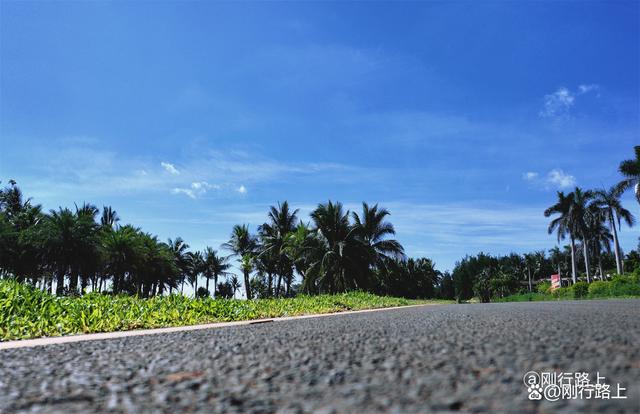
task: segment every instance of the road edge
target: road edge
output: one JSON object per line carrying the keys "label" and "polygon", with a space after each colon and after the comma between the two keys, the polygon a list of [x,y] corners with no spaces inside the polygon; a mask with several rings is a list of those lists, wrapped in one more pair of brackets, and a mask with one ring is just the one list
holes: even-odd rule
{"label": "road edge", "polygon": [[315,314],[260,319],[226,322],[221,322],[193,325],[133,330],[71,335],[52,337],[48,337],[0,342],[0,351],[10,349],[44,346],[50,345],[81,342],[102,340],[149,335],[185,332],[199,330],[252,325],[275,322],[281,322],[294,320],[346,315],[411,308],[417,307],[445,305],[447,304],[429,303],[422,304],[368,309]]}

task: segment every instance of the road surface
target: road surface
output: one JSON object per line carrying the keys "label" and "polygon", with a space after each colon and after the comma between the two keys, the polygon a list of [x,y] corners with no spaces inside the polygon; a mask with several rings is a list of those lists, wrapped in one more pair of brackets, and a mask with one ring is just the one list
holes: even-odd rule
{"label": "road surface", "polygon": [[[196,331],[54,345],[0,351],[0,412],[68,413],[83,412],[204,412],[361,413],[365,412],[420,413],[433,411],[456,412],[640,412],[640,300],[494,304],[440,305]],[[613,395],[619,382],[627,399],[613,400],[529,401],[522,375],[529,371],[586,372],[605,376]]]}

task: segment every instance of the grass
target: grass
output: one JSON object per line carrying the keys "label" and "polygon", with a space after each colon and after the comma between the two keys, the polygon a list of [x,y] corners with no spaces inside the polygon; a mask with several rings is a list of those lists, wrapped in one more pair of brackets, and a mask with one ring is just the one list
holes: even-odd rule
{"label": "grass", "polygon": [[625,275],[623,276],[615,276],[612,280],[606,281],[595,281],[589,284],[585,282],[579,282],[571,286],[558,289],[552,292],[550,290],[550,284],[541,284],[538,292],[512,295],[502,298],[494,299],[493,302],[513,302],[536,301],[572,300],[593,299],[613,299],[640,298],[640,283],[638,275]]}
{"label": "grass", "polygon": [[378,296],[361,292],[354,292],[334,295],[298,296],[294,298],[262,299],[249,301],[226,299],[193,299],[180,295],[163,296],[146,299],[128,296],[112,296],[93,293],[78,297],[56,297],[27,285],[8,280],[0,280],[0,341],[86,333],[120,331],[175,326],[183,326],[205,323],[246,320],[369,309],[428,303],[451,303],[451,301],[427,301]]}

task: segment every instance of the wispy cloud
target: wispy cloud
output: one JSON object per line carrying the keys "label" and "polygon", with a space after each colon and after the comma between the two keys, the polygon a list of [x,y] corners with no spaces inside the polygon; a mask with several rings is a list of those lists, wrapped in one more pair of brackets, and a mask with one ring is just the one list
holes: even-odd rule
{"label": "wispy cloud", "polygon": [[247,192],[247,190],[245,186],[244,185],[240,185],[237,189],[236,191],[241,194],[246,194]]}
{"label": "wispy cloud", "polygon": [[600,89],[599,84],[580,84],[575,92],[565,87],[560,87],[553,93],[545,95],[543,107],[539,114],[542,118],[549,118],[559,120],[569,118],[571,110],[577,102],[577,97]]}
{"label": "wispy cloud", "polygon": [[588,93],[592,91],[598,91],[601,87],[597,84],[582,84],[578,86],[578,93],[580,94],[584,94]]}
{"label": "wispy cloud", "polygon": [[562,169],[556,168],[548,172],[543,179],[538,172],[529,172],[523,173],[522,177],[525,181],[548,190],[551,189],[564,189],[574,187],[576,184],[576,180],[574,176],[564,172]]}
{"label": "wispy cloud", "polygon": [[204,195],[210,190],[219,190],[221,187],[218,185],[212,185],[205,181],[199,181],[195,182],[192,182],[189,188],[185,188],[177,187],[172,189],[171,192],[174,194],[183,194],[193,199],[195,199]]}
{"label": "wispy cloud", "polygon": [[545,95],[543,108],[539,113],[541,117],[550,118],[564,118],[568,117],[570,109],[574,105],[575,99],[573,93],[563,86],[551,94]]}
{"label": "wispy cloud", "polygon": [[164,170],[173,175],[179,175],[180,173],[180,171],[176,169],[174,165],[170,163],[166,162],[160,162],[161,166],[165,169]]}
{"label": "wispy cloud", "polygon": [[575,177],[571,175],[566,173],[560,169],[552,169],[547,175],[547,182],[558,187],[558,188],[562,189],[574,187],[576,185],[576,181]]}

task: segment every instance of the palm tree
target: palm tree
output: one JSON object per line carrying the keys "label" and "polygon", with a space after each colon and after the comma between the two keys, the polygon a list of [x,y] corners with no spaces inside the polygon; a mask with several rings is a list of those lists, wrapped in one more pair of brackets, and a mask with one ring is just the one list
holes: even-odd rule
{"label": "palm tree", "polygon": [[593,191],[584,191],[578,187],[576,187],[573,193],[573,202],[571,208],[571,220],[572,226],[583,242],[583,251],[587,281],[590,282],[590,273],[588,247],[590,243],[589,226],[589,221],[593,219],[590,217],[594,211],[589,209],[589,203],[593,198]]}
{"label": "palm tree", "polygon": [[608,191],[604,189],[595,192],[595,198],[594,202],[596,206],[604,211],[606,215],[606,221],[608,221],[613,237],[614,247],[614,251],[616,262],[616,269],[618,274],[622,274],[624,266],[620,249],[618,235],[618,230],[621,230],[621,222],[623,219],[630,228],[634,225],[635,219],[631,212],[623,207],[620,199],[622,192],[619,186],[610,187]]}
{"label": "palm tree", "polygon": [[198,281],[199,275],[203,272],[204,266],[204,258],[202,253],[198,251],[187,253],[188,257],[188,272],[189,282],[194,288],[194,297],[196,296],[198,288]]}
{"label": "palm tree", "polygon": [[309,267],[309,252],[311,251],[311,247],[317,244],[317,238],[311,229],[309,224],[305,224],[301,220],[293,232],[289,233],[285,240],[284,252],[293,265],[296,271],[301,276],[303,283],[307,271]]}
{"label": "palm tree", "polygon": [[635,146],[634,149],[635,155],[635,159],[631,159],[620,162],[619,171],[625,178],[624,180],[619,183],[617,187],[620,191],[624,191],[630,188],[633,188],[638,203],[640,203],[640,146]]}
{"label": "palm tree", "polygon": [[395,235],[395,229],[391,223],[384,221],[385,217],[390,215],[389,211],[384,208],[379,208],[377,204],[370,208],[367,203],[363,202],[362,217],[354,212],[352,213],[355,224],[354,225],[358,235],[362,240],[372,251],[375,259],[374,266],[384,265],[384,259],[404,259],[404,250],[401,244],[395,239],[389,239],[386,237]]}
{"label": "palm tree", "polygon": [[577,236],[572,214],[573,201],[574,195],[573,193],[566,195],[561,191],[557,192],[558,199],[555,204],[544,211],[544,216],[549,217],[553,215],[559,215],[550,222],[547,233],[552,234],[555,230],[557,233],[557,239],[560,243],[568,234],[570,238],[571,265],[572,279],[573,283],[577,282],[576,272],[575,249],[575,241]]}
{"label": "palm tree", "polygon": [[358,230],[352,226],[349,221],[350,211],[344,211],[341,203],[330,201],[326,204],[320,204],[311,214],[314,225],[315,241],[309,249],[309,265],[303,287],[307,292],[324,292],[333,293],[356,289],[368,289],[371,285],[371,273],[367,267],[372,260],[371,252],[358,236]]}
{"label": "palm tree", "polygon": [[51,210],[50,214],[46,217],[43,229],[42,239],[48,262],[52,264],[54,268],[53,270],[56,276],[56,295],[61,296],[64,292],[64,280],[66,275],[69,274],[71,267],[74,263],[76,253],[75,248],[77,244],[75,238],[74,228],[76,224],[76,218],[72,211],[67,208],[61,208],[57,211]]}
{"label": "palm tree", "polygon": [[188,251],[189,245],[185,243],[183,239],[178,237],[174,239],[168,239],[167,243],[173,255],[175,265],[178,270],[179,274],[179,282],[181,286],[181,293],[183,293],[184,285],[187,275],[189,268],[189,260]]}
{"label": "palm tree", "polygon": [[295,231],[298,210],[290,211],[288,201],[282,203],[278,203],[277,207],[271,206],[268,215],[269,221],[260,226],[258,230],[260,238],[262,242],[260,256],[266,260],[272,260],[276,262],[271,265],[262,261],[268,276],[268,286],[269,294],[271,294],[271,289],[272,275],[269,271],[273,267],[278,276],[278,280],[276,286],[276,295],[280,295],[280,289],[283,276],[287,285],[286,291],[289,292],[289,280],[293,273],[293,263],[286,254],[286,240],[289,234]]}
{"label": "palm tree", "polygon": [[100,224],[102,228],[109,228],[113,229],[117,224],[120,220],[119,216],[115,210],[113,210],[111,206],[103,206],[103,209],[101,217]]}
{"label": "palm tree", "polygon": [[240,282],[235,274],[232,274],[229,280],[229,282],[232,288],[233,292],[233,298],[235,298],[236,291],[238,290],[241,285]]}
{"label": "palm tree", "polygon": [[598,268],[601,280],[604,280],[604,274],[602,264],[602,252],[611,253],[611,242],[613,241],[613,237],[609,229],[603,224],[606,220],[604,214],[594,214],[594,218],[591,223],[589,231],[590,233],[590,239],[592,242],[593,255],[598,259]]}
{"label": "palm tree", "polygon": [[106,275],[111,275],[113,279],[113,284],[112,289],[114,294],[120,293],[125,286],[127,276],[131,276],[142,259],[142,244],[139,235],[141,230],[130,225],[119,227],[112,231],[104,232],[102,236],[102,248],[105,266],[98,290],[101,291],[104,277]]}
{"label": "palm tree", "polygon": [[204,272],[207,282],[206,289],[209,290],[209,282],[210,278],[214,278],[214,298],[215,296],[215,290],[218,285],[218,278],[221,276],[227,276],[232,274],[226,271],[232,266],[227,262],[229,258],[218,255],[216,251],[209,247],[206,247],[204,254]]}
{"label": "palm tree", "polygon": [[[234,256],[238,256],[241,264],[243,264],[246,260],[246,256],[251,257],[255,252],[257,245],[256,239],[249,231],[248,225],[235,225],[232,232],[230,240],[221,246],[231,251]],[[246,296],[248,300],[252,299],[249,276],[250,272],[246,271],[250,268],[242,266]]]}

